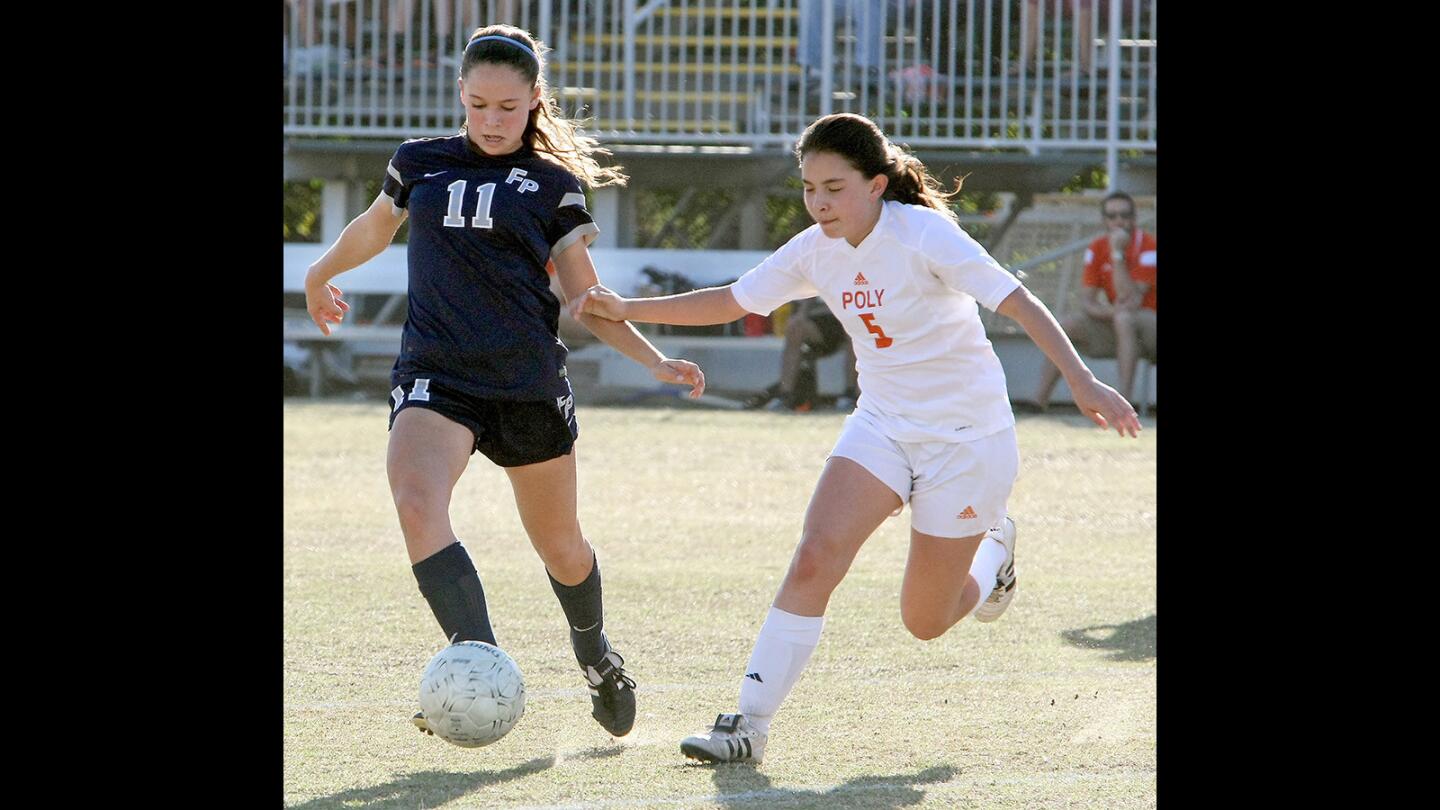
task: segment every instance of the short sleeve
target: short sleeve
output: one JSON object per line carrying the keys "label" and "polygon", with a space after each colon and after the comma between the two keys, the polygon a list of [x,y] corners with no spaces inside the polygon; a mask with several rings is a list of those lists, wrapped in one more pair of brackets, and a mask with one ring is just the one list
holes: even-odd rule
{"label": "short sleeve", "polygon": [[807,275],[813,260],[813,251],[809,249],[811,241],[809,229],[798,235],[734,282],[731,289],[737,303],[749,312],[767,315],[783,304],[793,300],[813,297],[820,294]]}
{"label": "short sleeve", "polygon": [[970,295],[992,312],[1020,285],[1019,280],[988,254],[978,243],[955,224],[947,220],[931,225],[922,235],[921,246],[932,273],[951,289]]}
{"label": "short sleeve", "polygon": [[562,253],[578,241],[582,241],[587,246],[593,242],[600,231],[587,207],[586,199],[578,179],[567,173],[564,191],[546,227],[545,237],[551,248],[551,256]]}
{"label": "short sleeve", "polygon": [[1131,276],[1137,281],[1152,285],[1156,284],[1157,266],[1156,259],[1157,247],[1154,238],[1147,234],[1138,257],[1136,265],[1131,272]]}
{"label": "short sleeve", "polygon": [[414,182],[415,173],[411,168],[404,143],[392,157],[387,167],[381,190],[390,200],[397,215],[407,208],[409,195]]}

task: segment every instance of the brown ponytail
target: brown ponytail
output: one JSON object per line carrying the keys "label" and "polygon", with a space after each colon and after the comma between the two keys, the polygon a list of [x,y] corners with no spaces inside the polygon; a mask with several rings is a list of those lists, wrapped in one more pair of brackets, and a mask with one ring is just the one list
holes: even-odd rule
{"label": "brown ponytail", "polygon": [[893,144],[873,122],[862,116],[850,113],[838,113],[818,119],[809,126],[796,143],[794,154],[802,163],[806,154],[813,152],[829,152],[840,156],[867,179],[883,174],[887,177],[887,187],[882,199],[933,208],[958,223],[956,215],[947,203],[960,194],[963,178],[957,178],[954,190],[946,193],[920,160],[901,147]]}

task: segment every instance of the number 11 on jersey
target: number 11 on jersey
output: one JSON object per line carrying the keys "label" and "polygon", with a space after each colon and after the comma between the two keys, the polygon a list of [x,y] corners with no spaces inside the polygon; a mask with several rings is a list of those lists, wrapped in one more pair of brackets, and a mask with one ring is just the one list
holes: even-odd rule
{"label": "number 11 on jersey", "polygon": [[875,341],[876,347],[881,349],[886,348],[893,344],[893,339],[885,335],[882,328],[874,322],[874,313],[863,313],[858,316],[866,326],[867,330],[876,336]]}
{"label": "number 11 on jersey", "polygon": [[[467,184],[466,180],[458,180],[448,186],[449,197],[447,214],[443,221],[444,226],[462,228],[466,226],[462,211]],[[493,220],[490,215],[490,208],[496,186],[495,182],[479,186],[479,196],[476,204],[475,213],[470,222],[471,227],[486,229],[493,228]]]}

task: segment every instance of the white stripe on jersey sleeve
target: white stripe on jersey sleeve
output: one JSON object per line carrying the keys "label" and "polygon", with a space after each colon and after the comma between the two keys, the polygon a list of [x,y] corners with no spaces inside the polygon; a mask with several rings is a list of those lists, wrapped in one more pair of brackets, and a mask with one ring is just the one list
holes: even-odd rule
{"label": "white stripe on jersey sleeve", "polygon": [[552,247],[551,256],[558,255],[579,240],[584,239],[587,247],[601,231],[595,223],[582,223],[555,243]]}
{"label": "white stripe on jersey sleeve", "polygon": [[387,173],[397,181],[404,185],[403,179],[398,171],[394,166],[393,161],[387,164]]}
{"label": "white stripe on jersey sleeve", "polygon": [[395,205],[395,200],[382,190],[379,195],[381,197],[385,199],[390,204],[393,214],[398,217],[404,217],[408,215],[408,211]]}
{"label": "white stripe on jersey sleeve", "polygon": [[586,199],[583,193],[570,192],[565,194],[562,198],[557,208],[562,208],[571,205],[577,205],[583,209],[586,209]]}

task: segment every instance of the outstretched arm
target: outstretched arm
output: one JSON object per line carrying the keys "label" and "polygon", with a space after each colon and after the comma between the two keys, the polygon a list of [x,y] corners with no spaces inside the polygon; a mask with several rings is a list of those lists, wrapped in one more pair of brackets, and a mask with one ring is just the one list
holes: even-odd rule
{"label": "outstretched arm", "polygon": [[583,312],[605,319],[681,325],[709,325],[731,323],[749,312],[739,305],[730,289],[731,285],[654,298],[628,299],[621,297],[602,285],[596,284],[573,298],[569,309],[578,320]]}
{"label": "outstretched arm", "polygon": [[[575,320],[587,328],[601,340],[648,369],[657,380],[668,383],[687,384],[693,386],[689,396],[693,399],[699,398],[705,389],[704,374],[697,365],[684,360],[667,358],[628,322],[603,318],[592,314],[578,313],[572,306],[570,311]],[[583,297],[591,289],[599,287],[597,275],[587,248],[582,240],[571,245],[561,253],[552,257],[556,267],[556,275],[567,298]]]}
{"label": "outstretched arm", "polygon": [[1123,437],[1127,432],[1134,437],[1141,428],[1136,412],[1125,399],[1111,387],[1097,380],[1081,359],[1070,341],[1047,308],[1024,287],[1020,286],[1002,301],[996,311],[1020,324],[1036,345],[1062,373],[1081,412],[1102,427],[1113,427]]}
{"label": "outstretched arm", "polygon": [[361,265],[378,255],[392,240],[407,215],[402,209],[397,215],[389,196],[381,193],[367,210],[351,222],[336,241],[308,270],[305,282],[307,309],[312,319],[325,335],[331,334],[329,324],[339,324],[350,307],[342,298],[342,291],[328,282],[335,276]]}

